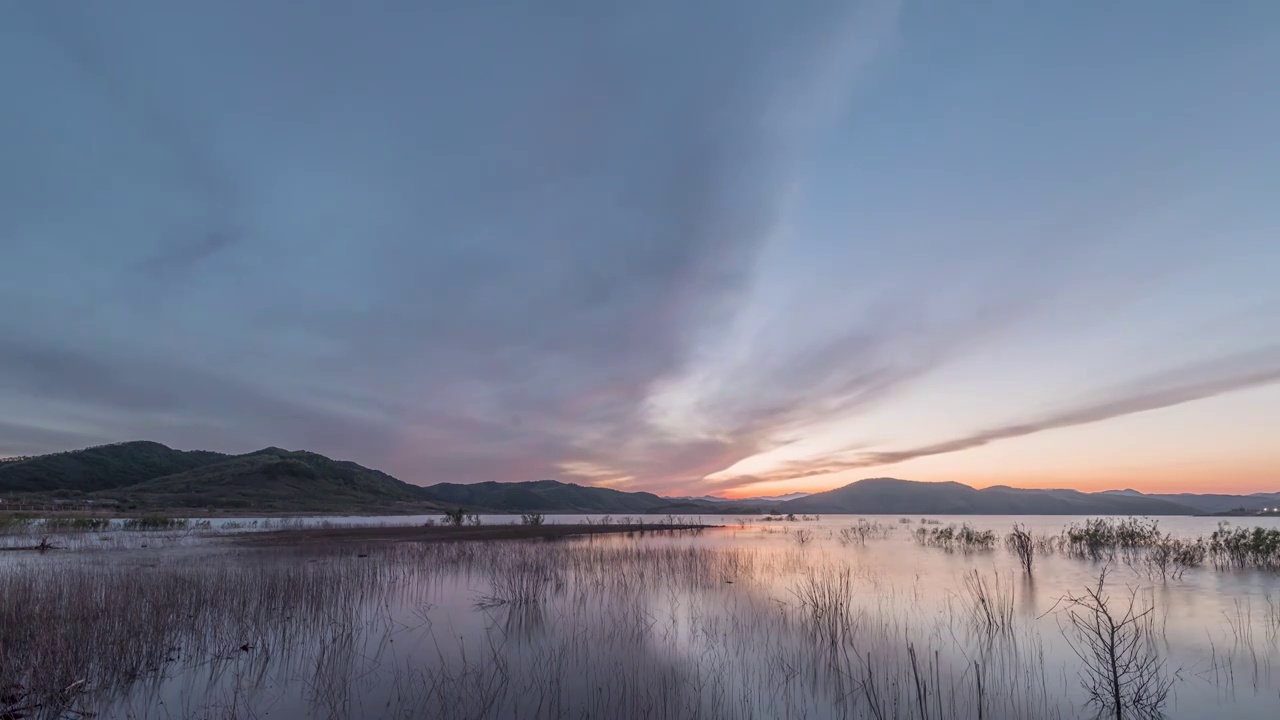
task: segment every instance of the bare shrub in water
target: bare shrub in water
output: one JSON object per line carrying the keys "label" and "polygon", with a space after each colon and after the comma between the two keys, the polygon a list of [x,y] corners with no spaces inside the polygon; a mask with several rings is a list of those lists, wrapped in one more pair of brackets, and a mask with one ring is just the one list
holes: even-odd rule
{"label": "bare shrub in water", "polygon": [[1069,595],[1062,599],[1069,626],[1063,631],[1082,664],[1082,683],[1092,702],[1104,714],[1120,720],[1127,717],[1160,718],[1173,684],[1158,653],[1154,640],[1153,607],[1139,608],[1136,589],[1130,590],[1127,597],[1114,604],[1105,587],[1107,572],[1103,570],[1096,586],[1079,595]]}
{"label": "bare shrub in water", "polygon": [[1253,567],[1272,571],[1280,570],[1280,529],[1256,527],[1251,529],[1231,526],[1225,521],[1220,523],[1218,529],[1211,535],[1208,547],[1213,556],[1215,565],[1220,568],[1244,568]]}
{"label": "bare shrub in water", "polygon": [[1130,517],[1125,519],[1099,518],[1088,518],[1083,525],[1072,524],[1064,533],[1067,552],[1073,556],[1094,559],[1108,559],[1114,557],[1117,551],[1133,551],[1154,546],[1163,537],[1158,528],[1158,521]]}
{"label": "bare shrub in water", "polygon": [[444,511],[444,524],[456,527],[462,526],[466,519],[467,515],[463,508],[458,508],[452,511],[448,510]]}
{"label": "bare shrub in water", "polygon": [[859,519],[855,525],[841,529],[838,535],[841,545],[848,545],[856,542],[864,545],[868,539],[885,539],[889,537],[893,527],[878,522]]}
{"label": "bare shrub in water", "polygon": [[804,546],[810,543],[814,537],[812,531],[805,529],[800,529],[791,534],[794,541],[800,546]]}
{"label": "bare shrub in water", "polygon": [[1006,546],[1017,555],[1020,563],[1027,575],[1032,575],[1035,552],[1035,543],[1030,533],[1016,523],[1012,531],[1006,538]]}
{"label": "bare shrub in water", "polygon": [[1202,538],[1192,541],[1178,539],[1165,535],[1153,545],[1142,560],[1148,577],[1166,579],[1180,579],[1187,570],[1202,565],[1207,555],[1208,549]]}
{"label": "bare shrub in water", "polygon": [[521,524],[532,526],[539,526],[544,524],[545,520],[545,514],[533,512],[533,513],[521,514]]}

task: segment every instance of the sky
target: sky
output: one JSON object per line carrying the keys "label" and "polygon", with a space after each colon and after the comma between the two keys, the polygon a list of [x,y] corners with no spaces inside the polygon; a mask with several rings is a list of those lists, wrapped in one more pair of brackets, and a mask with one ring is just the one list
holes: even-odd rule
{"label": "sky", "polygon": [[676,495],[744,496],[830,489],[867,476],[1037,487],[1213,492],[1280,491],[1280,2],[1151,0],[1058,3],[772,0],[309,3],[104,1],[0,4],[0,457],[35,454],[135,439],[235,453],[276,445],[357,461],[416,484],[549,479]]}

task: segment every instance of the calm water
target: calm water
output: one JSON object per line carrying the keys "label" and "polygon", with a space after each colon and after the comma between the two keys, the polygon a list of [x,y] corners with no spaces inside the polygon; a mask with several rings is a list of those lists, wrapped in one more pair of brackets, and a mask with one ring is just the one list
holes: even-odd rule
{"label": "calm water", "polygon": [[[1136,557],[1091,562],[1058,554],[1039,556],[1031,578],[1004,547],[969,554],[922,546],[911,536],[921,520],[865,516],[888,527],[886,538],[842,544],[839,531],[859,521],[844,515],[791,523],[727,516],[702,520],[727,526],[695,534],[611,536],[553,542],[511,542],[258,549],[233,543],[218,533],[99,535],[76,546],[107,550],[38,554],[10,552],[2,561],[7,622],[26,620],[60,628],[66,647],[44,659],[43,673],[84,681],[75,707],[110,717],[454,717],[965,718],[1082,717],[1093,717],[1061,597],[1094,586],[1105,567],[1112,596],[1153,608],[1151,645],[1173,686],[1164,715],[1175,718],[1280,718],[1280,575],[1199,567],[1174,580],[1153,579]],[[1013,607],[1010,629],[992,634],[974,625],[966,579],[974,572]],[[1037,534],[1055,534],[1080,517],[933,517],[1006,533],[1016,519]],[[1160,528],[1187,538],[1213,532],[1216,518],[1160,518]],[[330,522],[420,524],[421,518],[327,518]],[[839,598],[820,612],[805,600],[815,594]],[[562,516],[547,522],[582,522],[584,516]]]}

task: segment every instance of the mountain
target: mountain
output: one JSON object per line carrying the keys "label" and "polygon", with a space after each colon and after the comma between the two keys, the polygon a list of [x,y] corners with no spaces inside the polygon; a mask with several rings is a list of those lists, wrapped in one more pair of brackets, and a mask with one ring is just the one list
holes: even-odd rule
{"label": "mountain", "polygon": [[317,512],[434,511],[440,509],[421,488],[351,462],[336,461],[315,453],[268,448],[241,456],[205,451],[181,451],[153,442],[128,442],[0,463],[0,493],[32,495],[93,502],[99,505],[130,509],[151,508],[243,509],[270,512]]}
{"label": "mountain", "polygon": [[70,500],[130,510],[194,508],[264,512],[349,512],[354,513],[409,512],[432,513],[457,506],[472,512],[514,513],[527,512],[638,514],[707,514],[740,511],[761,512],[760,508],[728,503],[663,498],[656,495],[574,485],[551,480],[513,483],[440,484],[427,488],[406,483],[386,474],[351,462],[337,461],[316,453],[269,448],[241,455],[176,450],[154,442],[129,442],[37,457],[13,459],[0,463],[0,493]]}
{"label": "mountain", "polygon": [[451,507],[479,513],[564,513],[708,515],[773,511],[810,514],[958,514],[1191,515],[1280,506],[1280,493],[1239,496],[1212,494],[1148,495],[1132,490],[1085,493],[1073,490],[1019,489],[1000,485],[979,490],[956,482],[928,483],[886,478],[864,479],[834,490],[809,495],[729,500],[718,498],[675,498],[546,480],[523,482],[442,483],[423,488],[351,462],[333,460],[317,453],[269,448],[241,455],[176,450],[155,442],[129,442],[30,458],[9,458],[0,463],[0,493],[36,498],[86,501],[127,510],[194,508],[267,512],[432,513]]}
{"label": "mountain", "polygon": [[0,464],[0,492],[30,492],[65,491],[88,492],[125,487],[154,478],[188,471],[225,460],[233,456],[207,451],[180,451],[155,442],[137,441],[94,447],[75,451],[32,457]]}
{"label": "mountain", "polygon": [[290,511],[308,510],[341,510],[374,507],[394,509],[399,505],[422,505],[429,500],[423,488],[405,483],[387,474],[345,461],[336,461],[316,453],[268,448],[256,452],[232,457],[220,462],[134,484],[124,489],[100,494],[124,499],[140,496],[147,498],[149,504],[167,507],[214,507]]}
{"label": "mountain", "polygon": [[1178,493],[1179,494],[1146,494],[1130,489],[1114,491],[1104,491],[1103,494],[1164,500],[1188,507],[1198,513],[1212,514],[1241,509],[1252,511],[1268,508],[1280,507],[1280,493],[1258,493],[1247,495]]}
{"label": "mountain", "polygon": [[720,503],[753,503],[757,504],[766,503],[776,503],[799,498],[806,497],[809,493],[794,493],[774,496],[760,496],[734,499],[708,495],[697,497],[674,497],[669,499],[676,500],[687,500],[704,501]]}
{"label": "mountain", "polygon": [[643,492],[625,492],[607,488],[589,487],[549,480],[507,483],[485,482],[470,484],[443,483],[426,487],[425,491],[430,498],[442,504],[483,511],[574,513],[644,514],[675,514],[720,513],[730,509],[705,500],[682,498],[666,498]]}
{"label": "mountain", "polygon": [[1084,493],[1072,490],[1017,489],[1005,486],[996,486],[980,490],[955,482],[918,482],[889,478],[874,478],[861,480],[833,490],[782,503],[782,511],[791,513],[930,514],[969,514],[1106,515],[1110,514],[1163,515],[1194,514],[1194,510],[1185,505],[1163,499],[1104,493]]}

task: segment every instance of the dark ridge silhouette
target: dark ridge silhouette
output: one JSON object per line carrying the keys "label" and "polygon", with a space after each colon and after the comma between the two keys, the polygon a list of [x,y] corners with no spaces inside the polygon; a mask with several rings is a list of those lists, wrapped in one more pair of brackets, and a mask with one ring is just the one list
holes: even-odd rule
{"label": "dark ridge silhouette", "polygon": [[998,485],[980,490],[955,482],[916,482],[891,478],[864,479],[833,490],[788,500],[761,498],[737,501],[664,497],[645,492],[629,492],[548,480],[517,482],[442,483],[423,488],[349,461],[337,461],[316,453],[269,447],[239,456],[207,451],[180,451],[155,442],[138,441],[0,462],[0,492],[13,499],[29,498],[89,501],[106,507],[238,510],[258,512],[424,512],[461,508],[478,513],[578,513],[699,515],[735,513],[874,514],[1146,515],[1209,514],[1238,509],[1252,510],[1280,506],[1280,493],[1237,496],[1218,494],[1149,495],[1131,490],[1088,493],[1072,490],[1022,489]]}
{"label": "dark ridge silhouette", "polygon": [[1185,505],[1158,498],[1108,493],[1085,493],[1073,490],[1018,489],[1005,486],[996,486],[980,490],[955,482],[928,483],[886,478],[876,478],[858,481],[837,489],[782,503],[785,512],[883,514],[994,514],[1025,515],[1092,514],[1179,515],[1194,514],[1195,510]]}

